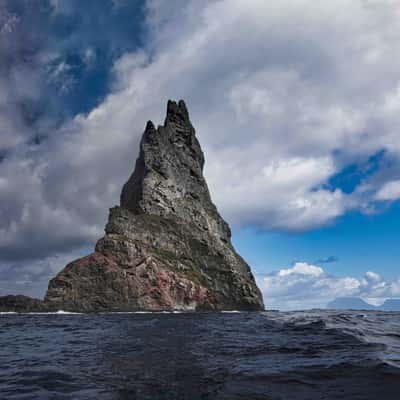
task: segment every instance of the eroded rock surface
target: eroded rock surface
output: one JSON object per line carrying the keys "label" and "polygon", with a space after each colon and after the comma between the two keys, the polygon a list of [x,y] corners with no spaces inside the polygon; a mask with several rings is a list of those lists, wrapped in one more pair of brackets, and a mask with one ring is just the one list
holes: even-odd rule
{"label": "eroded rock surface", "polygon": [[141,141],[140,150],[134,172],[122,189],[120,205],[111,209],[103,238],[98,241],[94,253],[71,263],[50,281],[44,303],[64,309],[83,311],[123,310],[263,310],[262,297],[248,265],[235,251],[230,240],[231,233],[228,225],[221,217],[212,201],[203,175],[204,157],[184,102],[168,101],[166,123],[156,129],[152,122],[148,122]]}

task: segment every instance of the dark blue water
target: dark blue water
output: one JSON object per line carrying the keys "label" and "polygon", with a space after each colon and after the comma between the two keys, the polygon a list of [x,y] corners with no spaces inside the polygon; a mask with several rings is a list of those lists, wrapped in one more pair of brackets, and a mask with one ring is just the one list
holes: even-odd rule
{"label": "dark blue water", "polygon": [[287,399],[291,400],[334,399],[400,399],[400,313],[366,312],[314,312],[281,313],[162,314],[44,315],[0,315],[0,399],[153,399],[158,400],[195,399]]}

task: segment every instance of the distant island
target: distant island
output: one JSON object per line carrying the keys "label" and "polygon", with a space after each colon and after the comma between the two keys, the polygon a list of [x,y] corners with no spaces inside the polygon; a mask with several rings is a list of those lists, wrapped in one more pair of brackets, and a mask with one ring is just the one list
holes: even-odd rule
{"label": "distant island", "polygon": [[400,311],[400,299],[390,299],[386,300],[383,304],[379,306],[375,306],[368,303],[360,298],[356,297],[341,297],[334,300],[327,305],[327,309],[344,310],[366,310],[389,311]]}
{"label": "distant island", "polygon": [[97,242],[94,253],[70,263],[55,277],[51,280],[44,300],[32,299],[25,296],[0,296],[0,311],[43,311],[60,310],[84,312],[148,310],[152,311],[169,310],[205,311],[212,310],[264,310],[263,300],[249,266],[235,251],[231,243],[231,231],[213,203],[203,174],[204,156],[189,117],[185,103],[181,99],[178,103],[168,100],[166,120],[163,125],[156,128],[152,122],[148,122],[141,140],[139,156],[133,173],[122,189],[120,205],[111,208],[104,236]]}

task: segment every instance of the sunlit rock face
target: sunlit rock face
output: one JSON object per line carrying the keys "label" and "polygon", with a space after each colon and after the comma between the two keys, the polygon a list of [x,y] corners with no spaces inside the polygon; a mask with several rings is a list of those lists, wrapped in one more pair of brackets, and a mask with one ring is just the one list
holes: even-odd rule
{"label": "sunlit rock face", "polygon": [[104,237],[97,242],[95,252],[88,256],[70,263],[50,283],[44,302],[50,307],[86,311],[117,310],[124,311],[149,310],[263,310],[262,297],[248,265],[235,251],[230,240],[231,233],[228,225],[219,214],[211,199],[203,174],[204,156],[189,117],[185,103],[181,100],[177,103],[169,100],[164,125],[157,128],[149,120],[142,138],[139,156],[133,173],[122,189],[120,205],[111,209]]}

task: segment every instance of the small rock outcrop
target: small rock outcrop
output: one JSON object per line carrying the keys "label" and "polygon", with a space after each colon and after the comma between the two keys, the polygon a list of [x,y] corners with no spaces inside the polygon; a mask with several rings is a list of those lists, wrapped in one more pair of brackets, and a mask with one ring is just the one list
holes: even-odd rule
{"label": "small rock outcrop", "polygon": [[222,219],[213,203],[203,174],[204,156],[189,117],[185,103],[181,100],[177,103],[169,100],[164,125],[157,128],[149,120],[142,137],[139,156],[133,173],[122,189],[120,205],[111,209],[104,237],[97,242],[94,253],[69,264],[50,282],[44,302],[48,307],[66,310],[91,312],[102,311],[167,310],[263,310],[262,297],[248,265],[235,251],[230,241],[231,233],[228,224]]}
{"label": "small rock outcrop", "polygon": [[27,296],[21,295],[9,295],[5,296],[0,296],[0,312],[33,312],[48,311],[44,304],[42,300],[33,298]]}

